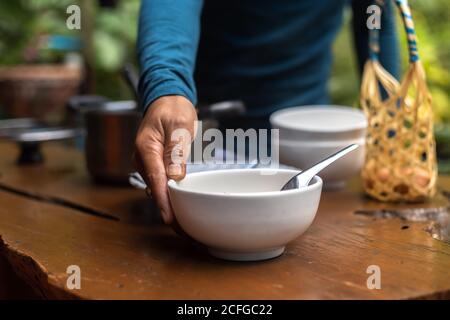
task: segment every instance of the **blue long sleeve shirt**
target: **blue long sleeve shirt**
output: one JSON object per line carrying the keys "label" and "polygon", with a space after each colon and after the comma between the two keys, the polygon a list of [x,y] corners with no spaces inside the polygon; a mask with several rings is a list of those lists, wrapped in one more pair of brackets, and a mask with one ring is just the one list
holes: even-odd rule
{"label": "blue long sleeve shirt", "polygon": [[[327,84],[332,61],[332,44],[342,24],[343,9],[347,6],[351,6],[353,13],[354,46],[356,50],[360,69],[368,56],[367,7],[373,2],[369,0],[173,0],[142,0],[140,13],[138,41],[138,53],[141,69],[139,89],[143,106],[147,106],[159,97],[167,95],[181,95],[187,97],[194,105],[198,102],[209,103],[226,100],[242,100],[247,106],[249,115],[264,116],[278,109],[290,106],[328,103]],[[380,61],[394,76],[398,76],[399,70],[398,49],[395,30],[394,7],[388,2],[381,19],[380,42],[381,50]]]}

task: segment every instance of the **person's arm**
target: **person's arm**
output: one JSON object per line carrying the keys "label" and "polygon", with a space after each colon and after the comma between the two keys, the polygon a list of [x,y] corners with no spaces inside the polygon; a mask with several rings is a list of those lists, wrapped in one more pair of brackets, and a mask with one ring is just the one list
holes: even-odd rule
{"label": "person's arm", "polygon": [[[135,162],[139,171],[150,187],[152,196],[160,208],[164,221],[170,224],[173,220],[173,215],[169,200],[167,189],[167,179],[174,179],[178,180],[183,178],[185,174],[185,164],[191,142],[188,138],[181,141],[172,141],[172,135],[176,129],[183,129],[190,133],[190,140],[194,135],[194,123],[197,118],[194,106],[196,102],[196,93],[193,75],[200,30],[200,19],[203,0],[143,0],[141,4],[138,37],[138,53],[141,70],[139,85],[139,92],[141,103],[146,109],[145,114],[136,138]],[[173,149],[177,149],[177,156],[174,162]]]}
{"label": "person's arm", "polygon": [[[395,17],[396,19],[396,7],[390,0],[386,0],[385,5],[382,9],[381,20],[381,27],[379,35],[380,43],[380,49],[379,60],[383,67],[392,74],[395,78],[399,79],[400,71],[400,60]],[[352,23],[355,46],[357,54],[360,73],[362,73],[363,68],[368,56],[368,50],[369,30],[367,27],[366,22],[369,16],[366,11],[367,11],[367,7],[375,3],[371,0],[353,0],[352,5],[353,19]]]}
{"label": "person's arm", "polygon": [[148,106],[159,97],[167,95],[181,95],[190,100],[192,104],[196,105],[196,92],[193,78],[193,74],[200,32],[200,19],[203,0],[143,0],[141,4],[138,35],[138,44],[137,48],[141,70],[141,77],[139,88],[143,106]]}

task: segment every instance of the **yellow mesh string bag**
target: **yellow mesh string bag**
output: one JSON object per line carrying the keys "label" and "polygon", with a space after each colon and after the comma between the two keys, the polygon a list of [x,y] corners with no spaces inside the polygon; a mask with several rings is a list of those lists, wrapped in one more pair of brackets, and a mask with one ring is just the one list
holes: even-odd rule
{"label": "yellow mesh string bag", "polygon": [[[395,0],[396,4],[402,15],[408,40],[410,61],[407,72],[400,83],[384,69],[378,60],[378,30],[371,30],[369,45],[370,57],[366,63],[364,68],[360,95],[361,105],[368,119],[368,127],[366,139],[366,158],[362,173],[365,192],[372,197],[382,201],[404,201],[411,202],[422,201],[434,195],[436,188],[437,170],[435,144],[433,129],[433,117],[431,96],[427,87],[424,69],[418,55],[416,39],[412,17],[408,4],[406,0]],[[382,0],[376,2],[382,7]]]}

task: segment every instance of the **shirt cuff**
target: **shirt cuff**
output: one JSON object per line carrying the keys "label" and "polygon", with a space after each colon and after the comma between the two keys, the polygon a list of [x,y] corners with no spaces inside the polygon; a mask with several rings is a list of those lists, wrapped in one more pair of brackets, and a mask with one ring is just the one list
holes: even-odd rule
{"label": "shirt cuff", "polygon": [[141,102],[141,105],[145,113],[149,105],[150,105],[157,99],[163,96],[176,95],[183,96],[189,100],[194,106],[197,104],[197,100],[196,95],[193,91],[181,84],[179,80],[173,79],[169,79],[162,81],[158,81],[159,83],[157,85],[151,81],[141,79],[141,83],[139,85],[139,90]]}

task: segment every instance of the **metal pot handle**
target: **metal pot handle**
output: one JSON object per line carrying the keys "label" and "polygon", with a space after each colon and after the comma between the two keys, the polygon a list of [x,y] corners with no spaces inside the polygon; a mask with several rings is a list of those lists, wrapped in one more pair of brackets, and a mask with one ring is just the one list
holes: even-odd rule
{"label": "metal pot handle", "polygon": [[239,100],[233,100],[231,101],[225,101],[211,104],[205,107],[199,105],[198,111],[198,115],[199,119],[209,119],[220,120],[242,115],[246,112],[246,108],[243,102]]}

